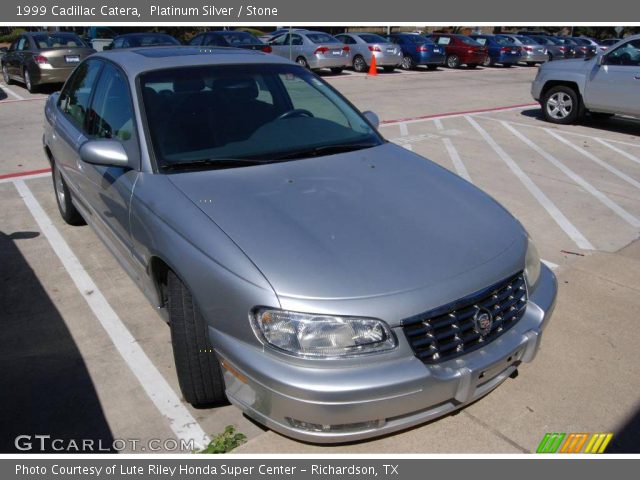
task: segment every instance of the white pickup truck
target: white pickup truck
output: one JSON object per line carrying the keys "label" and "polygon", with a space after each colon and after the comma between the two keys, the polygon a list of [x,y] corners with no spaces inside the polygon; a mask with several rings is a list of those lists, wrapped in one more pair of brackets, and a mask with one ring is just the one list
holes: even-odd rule
{"label": "white pickup truck", "polygon": [[565,124],[578,122],[587,112],[594,117],[604,118],[617,114],[640,117],[640,34],[622,40],[608,50],[588,60],[578,59],[549,62],[541,66],[531,88],[532,97],[541,104],[543,115],[546,120],[554,123]]}

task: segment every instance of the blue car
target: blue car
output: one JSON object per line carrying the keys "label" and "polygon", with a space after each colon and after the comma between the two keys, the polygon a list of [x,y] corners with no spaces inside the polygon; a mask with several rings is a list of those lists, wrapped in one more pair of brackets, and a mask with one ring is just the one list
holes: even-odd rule
{"label": "blue car", "polygon": [[470,35],[469,36],[488,49],[488,55],[483,65],[486,66],[492,66],[496,64],[500,64],[504,67],[510,67],[510,66],[518,63],[522,57],[521,48],[512,44],[509,40],[501,36],[485,34]]}
{"label": "blue car", "polygon": [[406,70],[414,69],[418,65],[426,65],[429,70],[435,70],[440,66],[444,64],[446,56],[444,47],[436,45],[433,41],[421,35],[412,33],[396,33],[385,36],[389,41],[397,45],[401,48],[403,57],[401,67]]}

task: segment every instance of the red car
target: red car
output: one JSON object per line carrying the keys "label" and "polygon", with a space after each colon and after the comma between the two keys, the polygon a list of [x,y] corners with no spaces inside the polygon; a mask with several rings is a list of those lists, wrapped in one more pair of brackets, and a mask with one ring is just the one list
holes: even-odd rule
{"label": "red car", "polygon": [[488,50],[470,37],[459,34],[435,33],[430,36],[434,43],[445,47],[446,55],[446,59],[445,64],[450,68],[458,68],[462,65],[466,65],[470,68],[474,68],[483,63],[488,55]]}

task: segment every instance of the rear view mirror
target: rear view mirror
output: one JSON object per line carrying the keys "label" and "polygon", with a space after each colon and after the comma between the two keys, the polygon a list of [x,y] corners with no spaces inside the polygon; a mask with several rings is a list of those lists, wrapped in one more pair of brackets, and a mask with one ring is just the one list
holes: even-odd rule
{"label": "rear view mirror", "polygon": [[364,117],[369,121],[376,130],[379,128],[379,118],[377,114],[371,111],[366,111],[364,112],[363,113]]}
{"label": "rear view mirror", "polygon": [[91,140],[84,143],[80,148],[79,153],[81,160],[87,163],[98,165],[120,167],[125,168],[129,166],[127,153],[121,143],[116,140]]}

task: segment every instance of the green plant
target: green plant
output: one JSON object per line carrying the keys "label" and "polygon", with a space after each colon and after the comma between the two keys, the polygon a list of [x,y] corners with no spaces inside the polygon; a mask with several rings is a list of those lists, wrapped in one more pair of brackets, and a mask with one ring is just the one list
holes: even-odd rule
{"label": "green plant", "polygon": [[227,453],[246,442],[246,437],[244,434],[237,432],[233,426],[227,426],[223,432],[215,436],[203,450],[197,452],[195,453],[212,454],[220,454]]}
{"label": "green plant", "polygon": [[17,39],[21,34],[25,32],[25,30],[21,28],[18,28],[14,29],[10,32],[4,35],[0,36],[0,43],[10,43]]}

